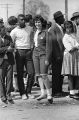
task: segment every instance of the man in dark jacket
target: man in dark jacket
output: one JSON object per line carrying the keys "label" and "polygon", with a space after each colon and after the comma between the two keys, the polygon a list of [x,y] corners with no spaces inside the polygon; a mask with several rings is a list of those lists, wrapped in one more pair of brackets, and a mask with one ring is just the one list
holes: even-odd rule
{"label": "man in dark jacket", "polygon": [[11,90],[13,75],[13,70],[14,58],[13,53],[14,47],[13,49],[14,46],[12,42],[12,41],[11,37],[6,34],[6,28],[3,26],[0,30],[0,93],[1,101],[4,103],[12,102],[10,103],[14,102],[13,101],[11,97]]}
{"label": "man in dark jacket", "polygon": [[49,41],[46,49],[47,53],[47,60],[51,65],[52,63],[52,94],[53,96],[59,93],[62,93],[63,76],[61,76],[61,70],[62,66],[63,56],[64,47],[62,41],[63,35],[63,31],[61,25],[62,25],[64,21],[64,17],[61,11],[57,11],[54,15],[53,14],[55,22],[56,23],[52,24],[52,26],[49,30],[49,31],[52,35],[52,37],[51,41]]}

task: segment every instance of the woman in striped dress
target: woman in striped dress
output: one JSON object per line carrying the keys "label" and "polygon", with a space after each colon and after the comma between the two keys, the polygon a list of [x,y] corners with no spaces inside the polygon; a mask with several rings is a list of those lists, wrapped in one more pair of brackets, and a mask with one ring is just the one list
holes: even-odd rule
{"label": "woman in striped dress", "polygon": [[78,98],[78,96],[76,96],[75,91],[75,86],[77,83],[76,84],[76,79],[79,78],[79,43],[77,41],[76,35],[75,35],[73,23],[70,21],[66,21],[64,25],[65,29],[65,34],[63,38],[63,43],[65,48],[63,61],[62,68],[62,75],[67,76],[68,76],[69,82],[70,95],[69,96],[73,98]]}

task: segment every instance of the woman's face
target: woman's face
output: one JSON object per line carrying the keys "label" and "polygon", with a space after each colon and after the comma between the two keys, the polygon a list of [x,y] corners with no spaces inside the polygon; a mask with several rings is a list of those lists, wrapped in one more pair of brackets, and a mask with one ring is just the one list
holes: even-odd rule
{"label": "woman's face", "polygon": [[72,27],[68,26],[66,28],[66,33],[70,34],[72,31]]}
{"label": "woman's face", "polygon": [[42,28],[42,24],[40,20],[36,21],[35,20],[35,25],[36,29],[37,29],[41,30]]}

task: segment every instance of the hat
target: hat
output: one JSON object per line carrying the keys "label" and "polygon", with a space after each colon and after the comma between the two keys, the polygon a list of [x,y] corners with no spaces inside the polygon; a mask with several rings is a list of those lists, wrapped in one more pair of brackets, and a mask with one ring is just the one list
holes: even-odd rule
{"label": "hat", "polygon": [[0,23],[3,23],[3,18],[0,18]]}
{"label": "hat", "polygon": [[55,12],[53,15],[55,20],[56,19],[60,17],[63,16],[62,12],[60,11]]}
{"label": "hat", "polygon": [[79,12],[76,12],[72,14],[71,20],[73,20],[77,17],[79,17]]}

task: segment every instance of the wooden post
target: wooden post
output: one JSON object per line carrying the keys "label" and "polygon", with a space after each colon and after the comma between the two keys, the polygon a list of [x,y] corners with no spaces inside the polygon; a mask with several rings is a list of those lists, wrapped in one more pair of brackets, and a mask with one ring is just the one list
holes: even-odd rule
{"label": "wooden post", "polygon": [[65,20],[68,20],[68,0],[65,0]]}

